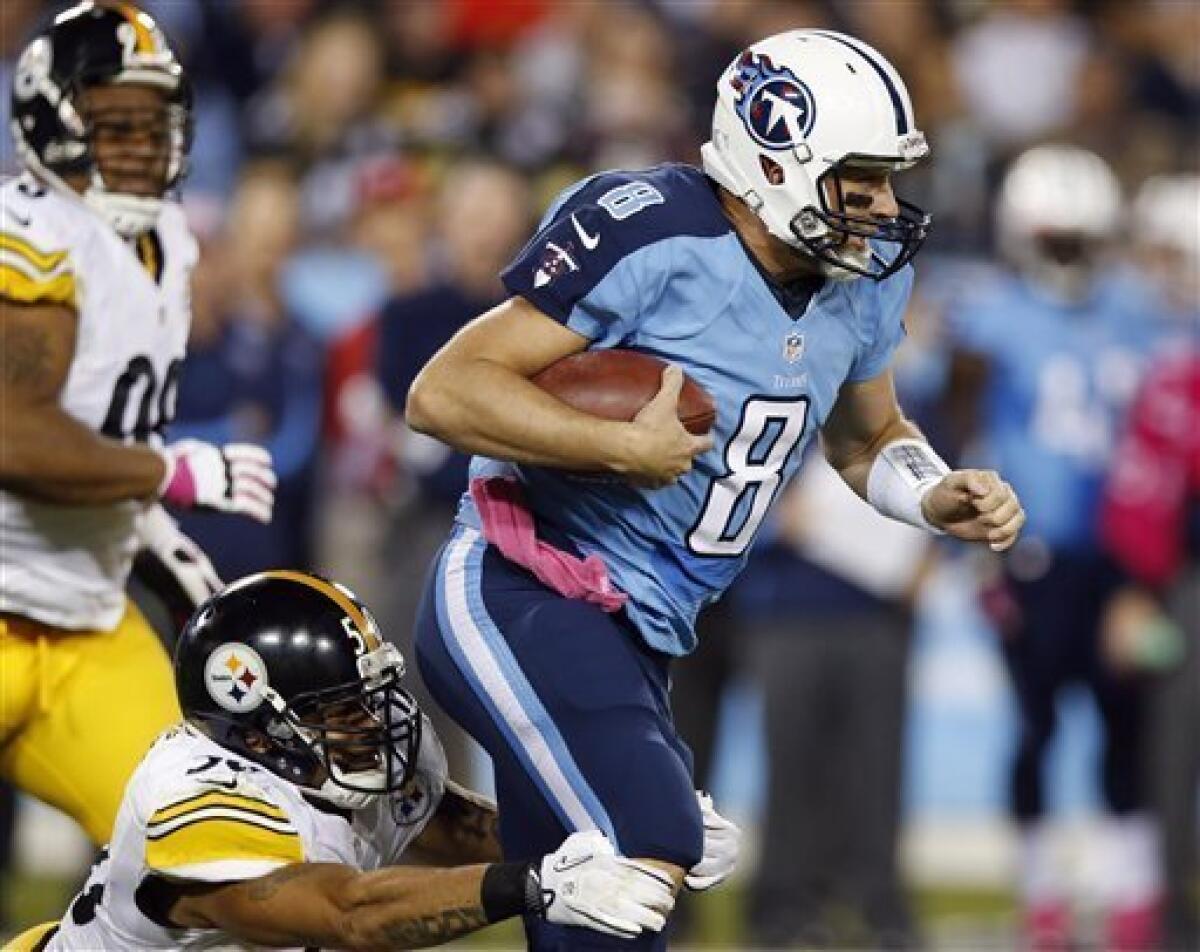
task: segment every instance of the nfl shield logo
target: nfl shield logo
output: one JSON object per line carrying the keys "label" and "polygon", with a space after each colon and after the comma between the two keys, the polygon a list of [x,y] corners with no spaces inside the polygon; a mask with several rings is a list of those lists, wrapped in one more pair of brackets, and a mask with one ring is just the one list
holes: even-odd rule
{"label": "nfl shield logo", "polygon": [[805,344],[803,335],[793,330],[787,334],[784,340],[783,351],[783,355],[785,359],[789,364],[797,362],[803,356]]}

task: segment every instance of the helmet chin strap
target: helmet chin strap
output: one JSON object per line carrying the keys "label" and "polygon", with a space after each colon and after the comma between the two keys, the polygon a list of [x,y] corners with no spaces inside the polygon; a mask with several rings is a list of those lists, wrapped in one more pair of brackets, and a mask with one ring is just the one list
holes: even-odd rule
{"label": "helmet chin strap", "polygon": [[383,770],[347,772],[342,770],[335,764],[330,763],[331,776],[326,778],[320,788],[310,789],[310,793],[340,808],[353,811],[366,808],[376,801],[382,794],[349,789],[341,784],[348,783],[361,787],[376,785],[382,789],[386,782]]}
{"label": "helmet chin strap", "polygon": [[[801,244],[795,246],[817,263],[821,275],[830,280],[840,282],[847,282],[859,279],[862,275],[833,261],[815,256]],[[845,249],[836,253],[836,257],[846,259],[848,263],[854,266],[865,269],[869,268],[872,262],[870,249],[858,250]]]}
{"label": "helmet chin strap", "polygon": [[82,196],[85,203],[103,217],[118,234],[125,238],[133,238],[155,228],[163,206],[163,199],[113,192],[106,189],[98,170],[92,176],[90,184]]}

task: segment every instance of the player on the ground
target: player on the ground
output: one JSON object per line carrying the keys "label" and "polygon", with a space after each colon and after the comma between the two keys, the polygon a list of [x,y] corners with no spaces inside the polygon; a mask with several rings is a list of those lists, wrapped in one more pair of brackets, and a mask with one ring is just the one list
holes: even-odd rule
{"label": "player on the ground", "polygon": [[[418,660],[433,695],[492,753],[507,857],[535,856],[573,829],[603,829],[623,854],[657,861],[678,883],[712,884],[730,869],[695,866],[722,821],[693,792],[689,752],[672,725],[668,697],[669,661],[692,650],[697,609],[717,598],[739,570],[769,505],[797,467],[803,445],[820,429],[825,454],[849,485],[885,515],[1003,549],[1012,544],[1024,518],[1013,491],[991,471],[950,472],[897,407],[889,365],[913,279],[909,263],[925,236],[929,218],[894,196],[890,175],[925,157],[927,147],[901,79],[880,54],[853,37],[821,30],[798,30],[763,40],[738,57],[720,79],[711,141],[702,148],[704,171],[680,164],[593,176],[563,193],[503,280],[514,296],[464,329],[425,368],[409,393],[408,423],[475,454],[472,489],[433,574],[418,625]],[[632,423],[606,422],[567,408],[527,380],[556,359],[589,348],[630,347],[672,361],[661,390]],[[675,417],[682,368],[715,397],[718,413],[711,436],[690,436]],[[533,921],[528,936],[534,948],[574,948],[570,931]],[[513,498],[522,489],[541,539],[514,538]],[[609,472],[621,481],[575,480],[562,469]],[[525,554],[522,565],[505,558],[491,541]]]}
{"label": "player on the ground", "polygon": [[27,173],[0,185],[0,615],[0,775],[77,819],[96,843],[108,839],[125,782],[152,739],[178,717],[167,656],[145,620],[124,594],[141,517],[156,500],[271,519],[274,479],[268,454],[257,447],[189,442],[162,447],[162,430],[170,421],[189,328],[188,281],[197,250],[178,205],[166,198],[184,170],[190,134],[190,93],[185,75],[153,20],[129,5],[84,2],[64,13],[22,52],[13,74],[12,130]]}
{"label": "player on the ground", "polygon": [[[383,640],[370,613],[348,590],[315,575],[273,570],[240,580],[200,607],[181,634],[175,660],[176,688],[186,722],[163,733],[134,773],[122,803],[113,839],[60,923],[24,935],[23,947],[57,950],[193,949],[253,945],[374,950],[435,945],[517,914],[629,936],[662,928],[674,900],[669,878],[652,867],[619,857],[600,833],[574,834],[531,863],[501,863],[494,806],[446,779],[446,760],[431,726],[401,683],[405,665],[397,647]],[[389,867],[414,858],[443,868]]]}

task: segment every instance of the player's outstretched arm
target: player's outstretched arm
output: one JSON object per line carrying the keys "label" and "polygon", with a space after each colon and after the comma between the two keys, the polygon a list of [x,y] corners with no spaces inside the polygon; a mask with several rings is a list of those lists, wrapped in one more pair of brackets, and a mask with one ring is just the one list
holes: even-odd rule
{"label": "player's outstretched arm", "polygon": [[156,878],[141,899],[178,927],[220,930],[236,940],[270,946],[315,946],[328,949],[381,950],[417,948],[441,944],[500,920],[522,914],[541,915],[554,923],[584,927],[630,939],[647,929],[661,931],[674,904],[674,883],[650,865],[617,856],[601,832],[592,831],[570,835],[559,850],[535,864],[489,864],[440,869],[396,867],[365,873],[337,864],[296,863],[254,880],[222,884],[184,884]]}
{"label": "player's outstretched arm", "polygon": [[[574,410],[530,382],[530,378],[560,358],[584,350],[586,339],[549,317],[521,297],[513,297],[466,326],[434,356],[414,381],[407,400],[406,419],[410,427],[438,438],[464,451],[522,463],[591,471],[608,471],[653,485],[668,484],[690,468],[692,459],[711,445],[710,437],[693,437],[678,423],[673,402],[668,411],[644,413],[632,423],[609,422]],[[676,399],[683,381],[665,380],[663,402]]]}
{"label": "player's outstretched arm", "polygon": [[45,501],[67,504],[103,504],[154,497],[164,476],[164,462],[156,452],[144,446],[128,446],[100,435],[65,412],[58,401],[69,372],[76,345],[77,317],[73,308],[55,304],[26,305],[0,298],[0,467],[0,486],[13,492]]}
{"label": "player's outstretched arm", "polygon": [[868,381],[845,384],[821,434],[826,458],[852,488],[884,515],[919,527],[941,531],[966,541],[985,542],[995,551],[1003,551],[1015,543],[1026,517],[1014,490],[993,471],[977,470],[950,471],[913,424],[904,418],[896,399],[890,370]]}

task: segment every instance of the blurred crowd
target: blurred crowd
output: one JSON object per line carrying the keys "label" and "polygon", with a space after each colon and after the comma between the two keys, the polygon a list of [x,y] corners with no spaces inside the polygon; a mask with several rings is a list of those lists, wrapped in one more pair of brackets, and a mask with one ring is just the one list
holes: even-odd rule
{"label": "blurred crowd", "polygon": [[[1124,195],[1104,269],[1122,270],[1148,324],[1138,346],[1149,367],[1162,340],[1196,339],[1200,222],[1195,189],[1156,203],[1151,192],[1200,173],[1200,6],[1181,0],[444,0],[143,0],[176,44],[196,86],[195,142],[183,199],[204,251],[194,290],[195,324],[174,435],[260,442],[272,449],[281,481],[273,525],[182,519],[225,577],[282,564],[325,568],[360,592],[403,647],[425,570],[464,484],[466,460],[403,426],[404,394],[423,362],[463,324],[502,298],[498,274],[530,235],[542,211],[560,188],[597,169],[696,161],[709,126],[715,80],[737,51],[758,37],[804,25],[854,32],[884,52],[906,79],[933,158],[898,180],[899,193],[934,213],[934,233],[918,261],[918,285],[897,372],[906,406],[946,455],[979,453],[983,419],[964,419],[958,351],[980,351],[1000,367],[1000,346],[960,327],[984,307],[972,294],[1020,257],[1005,248],[996,218],[998,188],[1013,159],[1042,142],[1070,143],[1094,151],[1110,163]],[[902,533],[890,541],[891,565],[812,533],[806,513],[845,505],[814,468],[789,500],[744,584],[707,626],[702,657],[680,666],[680,718],[706,780],[719,693],[735,671],[755,671],[767,693],[768,744],[779,770],[768,785],[768,834],[750,908],[754,933],[763,944],[837,944],[839,927],[819,912],[829,897],[857,907],[859,944],[910,948],[920,940],[895,870],[905,678],[913,607],[933,561],[956,554]],[[7,0],[0,7],[0,75],[7,90],[16,52],[56,3]],[[1003,583],[1029,584],[1038,555],[1027,552],[1017,579],[994,577],[984,588],[1001,634],[1014,596]],[[804,788],[804,773],[835,747],[844,753],[826,786]],[[841,810],[846,819],[815,833],[785,827],[788,812],[825,816]],[[1053,891],[1026,881],[1023,895],[1051,920]],[[1186,649],[1163,648],[1149,668],[1173,668]],[[1036,762],[1053,724],[1040,726],[1024,755]],[[7,136],[0,146],[0,172],[19,168]],[[1127,402],[1141,379],[1114,366]],[[868,533],[888,530],[860,525],[852,502],[843,522]],[[1104,470],[1119,429],[1095,451]],[[451,740],[450,759],[466,764],[466,747]],[[1009,658],[1014,676],[1040,661]],[[1070,418],[1060,432],[1078,437],[1081,418]],[[1027,802],[1016,813],[1025,822],[1040,812]],[[756,650],[740,648],[752,628]],[[1034,923],[1051,935],[1061,922]]]}

